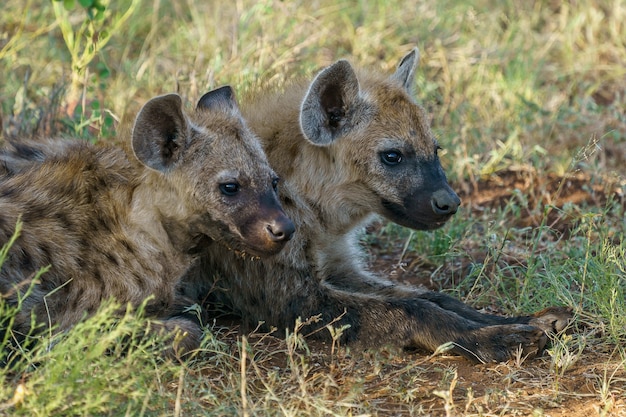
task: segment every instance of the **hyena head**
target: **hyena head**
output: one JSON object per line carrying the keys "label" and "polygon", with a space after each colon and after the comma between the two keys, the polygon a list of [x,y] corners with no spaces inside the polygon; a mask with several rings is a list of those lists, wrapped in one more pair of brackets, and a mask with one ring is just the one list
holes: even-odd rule
{"label": "hyena head", "polygon": [[209,92],[200,99],[194,111],[188,114],[183,111],[181,98],[176,93],[157,97],[146,103],[137,116],[132,133],[132,148],[138,160],[148,167],[159,172],[180,199],[172,204],[171,213],[164,213],[164,223],[171,221],[188,224],[190,233],[200,240],[204,235],[234,250],[259,256],[277,253],[292,236],[295,230],[294,225],[284,212],[278,200],[276,189],[278,178],[270,166],[256,136],[247,127],[241,115],[232,89],[227,86]]}
{"label": "hyena head", "polygon": [[347,61],[341,60],[321,71],[312,82],[302,102],[300,116],[301,129],[305,137],[314,144],[321,147],[328,147],[337,170],[343,170],[342,175],[360,191],[353,196],[354,204],[372,208],[379,214],[401,225],[415,229],[426,230],[440,227],[456,212],[461,201],[448,183],[437,154],[439,147],[430,129],[427,114],[410,95],[419,56],[418,50],[414,49],[401,60],[395,73],[388,78],[368,72],[356,72]]}

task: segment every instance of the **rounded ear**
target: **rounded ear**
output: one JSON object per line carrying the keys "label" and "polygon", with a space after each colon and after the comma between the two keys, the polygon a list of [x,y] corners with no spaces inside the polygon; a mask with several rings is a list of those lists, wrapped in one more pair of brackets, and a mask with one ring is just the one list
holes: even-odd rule
{"label": "rounded ear", "polygon": [[235,97],[234,90],[229,86],[224,86],[208,92],[201,97],[197,104],[196,109],[199,110],[212,110],[224,109],[240,111]]}
{"label": "rounded ear", "polygon": [[359,95],[359,84],[356,74],[350,64],[345,60],[340,60],[320,72],[313,80],[307,92],[301,105],[300,118],[300,126],[305,137],[314,144],[326,146],[351,127],[350,120],[350,114],[357,102]]}
{"label": "rounded ear", "polygon": [[410,94],[412,94],[413,90],[415,71],[418,65],[420,56],[418,48],[414,48],[411,52],[404,56],[400,61],[395,72],[391,77],[391,79],[397,82]]}
{"label": "rounded ear", "polygon": [[132,148],[136,156],[142,163],[151,168],[163,172],[169,170],[179,159],[188,135],[189,125],[183,111],[181,98],[176,94],[170,94],[152,98],[143,106],[136,118],[132,132]]}

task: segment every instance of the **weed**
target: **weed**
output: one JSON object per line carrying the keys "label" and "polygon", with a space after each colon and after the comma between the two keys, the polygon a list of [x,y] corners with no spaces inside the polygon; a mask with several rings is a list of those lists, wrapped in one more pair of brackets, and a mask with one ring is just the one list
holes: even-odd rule
{"label": "weed", "polygon": [[74,1],[53,0],[52,4],[57,23],[61,31],[71,59],[71,83],[66,97],[67,111],[68,115],[72,115],[81,95],[81,89],[85,86],[88,66],[105,46],[113,35],[120,31],[125,22],[130,18],[139,4],[139,0],[133,0],[129,3],[124,5],[121,13],[111,9],[108,3],[98,0],[81,0],[78,13],[83,15],[79,25],[74,25],[70,13],[76,9]]}

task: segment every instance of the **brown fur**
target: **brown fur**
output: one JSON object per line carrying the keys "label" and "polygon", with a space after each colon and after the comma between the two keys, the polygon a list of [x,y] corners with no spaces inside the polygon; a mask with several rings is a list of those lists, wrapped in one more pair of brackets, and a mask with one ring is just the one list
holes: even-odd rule
{"label": "brown fur", "polygon": [[[298,234],[277,257],[252,261],[240,258],[218,246],[209,247],[209,256],[189,274],[181,288],[184,294],[201,298],[209,294],[209,300],[224,305],[254,327],[259,320],[280,331],[293,326],[296,319],[321,315],[320,328],[340,317],[335,326],[350,325],[342,334],[342,341],[368,347],[391,344],[401,347],[417,347],[432,350],[447,342],[454,342],[453,351],[474,361],[501,361],[509,358],[521,347],[525,353],[539,353],[546,341],[546,332],[563,329],[570,317],[568,309],[551,309],[534,316],[504,318],[483,314],[444,294],[400,285],[366,271],[355,235],[357,230],[378,215],[413,229],[432,229],[442,226],[456,211],[460,201],[447,182],[437,156],[437,144],[431,132],[425,111],[409,95],[419,53],[415,50],[403,58],[391,77],[368,71],[356,70],[346,61],[340,61],[321,71],[311,84],[298,83],[286,87],[283,93],[263,93],[246,101],[242,108],[251,128],[259,135],[271,165],[283,179],[279,191],[282,205],[298,227]],[[206,276],[218,272],[215,284],[207,283]],[[330,340],[330,332],[323,330],[314,334]]]}
{"label": "brown fur", "polygon": [[[257,255],[275,254],[293,234],[293,225],[281,209],[275,192],[276,176],[268,164],[256,137],[247,129],[229,86],[203,95],[194,111],[188,114],[183,111],[181,98],[174,94],[154,98],[143,107],[136,119],[131,136],[132,151],[113,147],[98,147],[82,141],[47,140],[36,143],[13,142],[12,147],[0,152],[3,180],[0,184],[0,245],[7,243],[20,218],[24,226],[0,271],[0,295],[10,306],[17,306],[40,268],[50,265],[23,301],[11,331],[11,338],[20,343],[31,331],[31,313],[40,329],[51,325],[61,332],[96,311],[103,300],[113,298],[123,305],[129,303],[136,307],[152,295],[146,309],[150,315],[163,320],[159,326],[170,330],[179,329],[188,333],[179,347],[186,352],[198,346],[202,334],[199,325],[184,317],[183,307],[192,303],[175,293],[176,286],[200,252],[213,245]],[[0,329],[1,340],[7,329]]]}

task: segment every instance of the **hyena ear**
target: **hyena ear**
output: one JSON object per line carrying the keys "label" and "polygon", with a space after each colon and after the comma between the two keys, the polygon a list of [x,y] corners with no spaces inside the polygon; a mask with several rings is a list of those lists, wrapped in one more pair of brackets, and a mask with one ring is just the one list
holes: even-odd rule
{"label": "hyena ear", "polygon": [[300,118],[300,126],[305,137],[313,143],[321,146],[329,144],[352,127],[351,116],[359,98],[359,84],[356,74],[350,64],[344,60],[340,60],[323,70],[315,77],[310,86],[301,105]]}
{"label": "hyena ear", "polygon": [[408,93],[412,94],[413,90],[415,71],[418,65],[420,56],[418,47],[413,49],[413,50],[402,58],[398,65],[395,73],[391,77],[392,80],[399,82]]}
{"label": "hyena ear", "polygon": [[234,90],[229,86],[224,86],[208,92],[201,97],[197,104],[196,109],[199,110],[216,110],[223,109],[239,111],[239,108],[235,97]]}
{"label": "hyena ear", "polygon": [[143,106],[136,118],[132,132],[132,147],[136,156],[142,163],[151,168],[163,172],[168,171],[179,159],[189,133],[189,125],[183,111],[181,98],[176,94],[168,94],[151,99]]}

